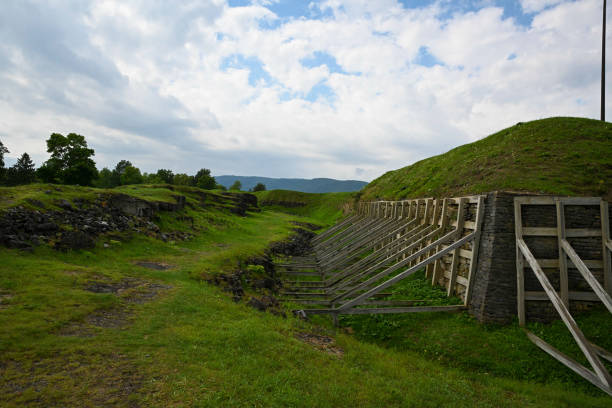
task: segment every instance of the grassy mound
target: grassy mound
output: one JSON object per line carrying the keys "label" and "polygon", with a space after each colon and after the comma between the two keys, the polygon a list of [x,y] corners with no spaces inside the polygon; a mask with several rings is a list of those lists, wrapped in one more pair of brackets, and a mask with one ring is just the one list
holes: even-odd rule
{"label": "grassy mound", "polygon": [[365,200],[382,199],[398,199],[424,197],[445,197],[499,190],[521,191],[565,195],[602,196],[612,200],[612,124],[590,119],[557,117],[524,123],[519,123],[476,142],[458,147],[446,153],[423,160],[406,167],[386,173],[369,184],[364,190],[361,199]]}
{"label": "grassy mound", "polygon": [[257,195],[260,206],[268,209],[310,218],[313,222],[325,225],[330,225],[337,221],[353,203],[356,198],[358,193],[343,192],[341,193],[306,193],[294,191],[282,190],[271,190],[254,193]]}

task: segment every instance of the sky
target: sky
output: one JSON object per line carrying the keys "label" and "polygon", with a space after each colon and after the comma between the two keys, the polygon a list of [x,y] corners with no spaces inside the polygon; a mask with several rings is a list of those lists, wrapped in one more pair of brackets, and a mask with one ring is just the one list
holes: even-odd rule
{"label": "sky", "polygon": [[229,174],[258,176],[371,180],[387,172],[476,140],[517,123],[554,116],[600,117],[600,89],[602,0],[305,0],[94,0],[3,0],[0,25],[0,139],[9,150],[8,164],[27,151],[38,166],[48,158],[45,141],[52,132],[82,134],[94,150],[98,168],[110,167],[125,158],[147,173],[163,167],[193,175],[199,168],[210,168],[213,175]]}

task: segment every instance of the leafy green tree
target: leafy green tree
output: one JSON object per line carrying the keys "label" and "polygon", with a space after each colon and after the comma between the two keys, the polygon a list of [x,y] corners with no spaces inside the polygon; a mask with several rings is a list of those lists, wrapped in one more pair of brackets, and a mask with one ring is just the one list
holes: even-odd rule
{"label": "leafy green tree", "polygon": [[184,173],[178,173],[180,174],[175,174],[173,180],[173,184],[178,185],[193,185],[194,183],[194,177],[188,175]]}
{"label": "leafy green tree", "polygon": [[0,142],[0,185],[4,182],[6,170],[5,168],[4,155],[5,153],[9,153],[9,150],[5,147],[1,141]]}
{"label": "leafy green tree", "polygon": [[121,179],[123,175],[128,167],[132,166],[131,162],[127,160],[120,160],[116,165],[112,172],[112,183],[111,187],[122,185]]}
{"label": "leafy green tree", "polygon": [[216,180],[211,175],[211,170],[203,168],[198,171],[194,177],[196,186],[203,189],[212,189],[216,188]]}
{"label": "leafy green tree", "polygon": [[237,180],[230,186],[229,190],[240,191],[242,187],[241,181]]}
{"label": "leafy green tree", "polygon": [[87,143],[84,136],[73,133],[64,136],[58,133],[53,133],[47,141],[47,152],[51,153],[51,157],[42,165],[38,172],[43,181],[68,184],[91,185],[98,174],[95,163],[91,158],[95,154],[93,149],[88,148]]}
{"label": "leafy green tree", "polygon": [[122,173],[120,177],[120,181],[121,185],[136,184],[141,184],[144,180],[142,175],[139,169],[131,165],[129,165],[123,169]]}
{"label": "leafy green tree", "polygon": [[261,183],[258,183],[254,186],[252,191],[254,192],[261,191],[266,191],[266,187],[265,184]]}
{"label": "leafy green tree", "polygon": [[159,169],[156,174],[156,176],[163,182],[161,183],[172,184],[173,182],[174,175],[172,171],[173,170],[166,169]]}
{"label": "leafy green tree", "polygon": [[9,153],[9,151],[3,144],[1,140],[0,142],[0,168],[4,168],[5,164],[4,159],[4,154]]}
{"label": "leafy green tree", "polygon": [[21,157],[17,161],[17,163],[9,168],[7,172],[6,179],[6,183],[9,185],[20,185],[32,183],[35,179],[36,172],[34,163],[30,157],[27,153],[23,153]]}
{"label": "leafy green tree", "polygon": [[227,191],[227,189],[224,185],[220,184],[215,184],[215,187],[214,188],[218,190]]}
{"label": "leafy green tree", "polygon": [[99,173],[98,178],[95,183],[95,186],[101,188],[109,188],[114,187],[113,180],[113,172],[106,167],[104,167]]}
{"label": "leafy green tree", "polygon": [[162,184],[164,181],[158,177],[155,173],[145,173],[147,172],[143,173],[143,183],[148,184]]}

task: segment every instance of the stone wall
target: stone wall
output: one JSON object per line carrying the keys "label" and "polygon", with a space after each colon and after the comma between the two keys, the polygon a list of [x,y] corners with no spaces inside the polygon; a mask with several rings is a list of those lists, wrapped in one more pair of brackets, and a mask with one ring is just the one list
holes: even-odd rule
{"label": "stone wall", "polygon": [[[495,192],[487,194],[477,267],[475,272],[472,296],[468,309],[480,322],[508,323],[517,316],[516,249],[516,243],[514,219],[514,198],[525,194],[502,192]],[[583,228],[600,229],[600,213],[599,206],[583,206],[565,205],[566,228]],[[555,205],[523,205],[522,222],[524,227],[557,227],[556,210]],[[526,236],[525,241],[536,258],[554,260],[559,258],[557,237]],[[583,260],[602,260],[602,245],[600,237],[567,238],[570,243]],[[528,321],[549,321],[559,317],[549,300],[531,300],[526,302],[526,316]],[[590,287],[575,268],[570,265],[568,269],[570,291],[590,292]],[[532,269],[525,267],[525,291],[543,291]],[[544,271],[555,288],[559,288],[559,268],[544,268]],[[585,310],[596,304],[591,302],[571,300],[570,310]],[[603,269],[593,267],[589,269],[603,284]]]}

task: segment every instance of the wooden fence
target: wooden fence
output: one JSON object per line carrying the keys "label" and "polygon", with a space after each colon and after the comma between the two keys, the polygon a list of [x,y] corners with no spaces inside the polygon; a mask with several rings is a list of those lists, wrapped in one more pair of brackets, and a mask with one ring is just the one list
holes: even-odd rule
{"label": "wooden fence", "polygon": [[[609,204],[599,198],[522,197],[516,197],[515,202],[516,259],[517,281],[517,305],[519,324],[524,327],[527,321],[526,302],[532,300],[549,300],[565,324],[591,366],[589,369],[555,348],[529,330],[525,329],[528,338],[544,351],[607,393],[612,395],[612,377],[600,358],[612,361],[612,354],[589,341],[576,323],[570,311],[570,301],[601,301],[612,314],[612,275],[610,255],[612,244],[610,237]],[[570,206],[595,206],[600,208],[600,228],[595,229],[589,226],[566,228],[566,208]],[[556,227],[531,227],[522,225],[524,206],[556,206]],[[557,240],[558,259],[537,259],[526,240],[536,237],[552,237]],[[572,239],[593,238],[601,241],[601,258],[594,260],[593,251],[588,259],[583,259],[575,248],[579,242],[572,244]],[[592,291],[570,291],[568,267],[577,269]],[[525,291],[526,274],[530,269],[534,274],[544,291]],[[602,278],[598,279],[592,271],[594,268],[602,270]],[[543,269],[558,268],[558,271],[546,274]],[[550,279],[558,277],[557,289]]]}

